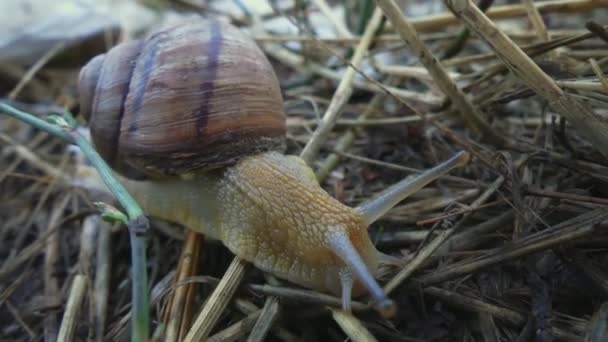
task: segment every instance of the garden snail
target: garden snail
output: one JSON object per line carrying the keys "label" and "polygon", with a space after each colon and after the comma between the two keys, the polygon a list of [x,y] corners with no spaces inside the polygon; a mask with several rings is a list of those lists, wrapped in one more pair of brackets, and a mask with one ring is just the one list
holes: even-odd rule
{"label": "garden snail", "polygon": [[334,199],[320,187],[312,171],[301,158],[282,154],[286,131],[280,88],[270,63],[254,42],[237,28],[218,21],[198,19],[181,23],[156,31],[143,40],[124,43],[91,60],[81,71],[79,83],[81,111],[90,123],[92,141],[102,156],[121,175],[123,183],[149,215],[173,221],[221,241],[235,254],[263,270],[300,285],[318,290],[342,295],[343,307],[349,309],[351,292],[360,294],[367,289],[380,309],[389,311],[393,305],[375,279],[385,255],[376,250],[367,233],[368,225],[405,197],[453,168],[464,164],[469,157],[463,152],[415,178],[402,181],[384,191],[374,200],[353,209]]}

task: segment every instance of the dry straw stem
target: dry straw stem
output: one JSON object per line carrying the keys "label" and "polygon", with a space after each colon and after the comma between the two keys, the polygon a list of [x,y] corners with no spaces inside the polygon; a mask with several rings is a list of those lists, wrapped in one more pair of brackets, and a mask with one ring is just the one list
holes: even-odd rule
{"label": "dry straw stem", "polygon": [[[378,103],[381,101],[373,98],[369,105],[357,119],[340,119],[336,121],[336,126],[340,126],[352,128],[371,126],[390,126],[402,124],[417,123],[424,121],[422,117],[416,115],[399,117],[392,117],[372,119],[368,119],[366,118],[377,110],[377,106],[372,106],[373,103]],[[291,118],[287,120],[287,128],[308,127],[318,125],[318,121],[312,119],[308,120],[299,118]],[[425,117],[432,119],[437,115],[428,115]],[[378,94],[376,95],[380,96],[383,94]],[[336,146],[335,150],[339,150]]]}
{"label": "dry straw stem", "polygon": [[104,340],[104,334],[107,317],[107,309],[109,301],[111,270],[111,224],[99,219],[98,239],[97,244],[95,278],[93,286],[93,290],[95,333],[95,342],[101,342]]}
{"label": "dry straw stem", "polygon": [[[191,283],[187,283],[177,287],[170,300],[167,322],[167,332],[165,336],[165,341],[179,341],[183,340],[190,326],[191,313],[193,300],[192,301],[193,291],[195,286]],[[196,274],[198,257],[201,252],[201,235],[193,231],[188,231],[186,240],[178,266],[175,279],[175,283],[177,284]]]}
{"label": "dry straw stem", "polygon": [[[83,220],[82,227],[82,232],[80,238],[80,247],[77,267],[80,274],[86,277],[88,285],[92,281],[94,274],[93,264],[96,251],[96,246],[99,233],[99,224],[100,218],[97,214],[88,216]],[[91,332],[89,336],[94,336],[95,328],[95,305],[94,290],[89,286],[87,286],[87,290],[88,306],[86,307],[88,311],[88,318],[87,322]]]}
{"label": "dry straw stem", "polygon": [[484,313],[477,313],[477,323],[479,327],[481,336],[484,341],[491,342],[499,342],[500,333],[497,329],[495,322],[492,316]]}
{"label": "dry straw stem", "polygon": [[[66,193],[58,202],[51,213],[49,223],[46,229],[54,231],[47,240],[44,257],[44,294],[49,303],[60,304],[62,301],[59,291],[59,282],[57,278],[57,274],[59,269],[60,241],[60,237],[59,230],[54,228],[60,225],[60,220],[62,219],[63,213],[71,198],[71,193]],[[44,333],[45,339],[51,341],[56,339],[57,335],[57,327],[58,321],[57,314],[53,312],[49,312],[44,318]]]}
{"label": "dry straw stem", "polygon": [[588,330],[585,337],[585,342],[599,342],[608,340],[608,302],[604,302],[593,316],[589,324]]}
{"label": "dry straw stem", "polygon": [[592,59],[589,60],[590,65],[593,71],[596,75],[600,81],[603,87],[604,92],[608,92],[608,80],[601,69],[601,68],[596,60],[592,58]]}
{"label": "dry straw stem", "polygon": [[[18,157],[18,162],[25,161],[35,168],[43,172],[48,176],[52,178],[58,178],[67,182],[67,178],[66,173],[61,170],[57,167],[40,158],[36,153],[34,153],[30,147],[19,144],[8,136],[0,133],[0,138],[12,146],[6,148],[7,153],[12,150]],[[0,177],[0,182],[6,177],[6,173],[3,173]]]}
{"label": "dry straw stem", "polygon": [[604,298],[608,298],[608,280],[608,272],[604,271],[603,265],[592,262],[584,253],[572,248],[567,250],[567,253],[559,253],[560,257],[563,257],[573,265],[577,267],[580,272],[588,279],[593,287],[599,292],[598,294]]}
{"label": "dry straw stem", "polygon": [[[317,180],[321,183],[338,164],[341,158],[337,153],[330,153],[323,161],[315,173]],[[335,150],[341,152],[345,151],[351,147],[355,140],[355,133],[354,129],[350,129],[346,132],[345,132],[335,145]],[[376,94],[364,111],[355,122],[360,123],[365,121],[381,103],[385,98],[385,94]],[[421,118],[416,116],[415,119],[421,120]]]}
{"label": "dry straw stem", "polygon": [[80,313],[87,285],[87,277],[78,273],[74,278],[70,292],[69,298],[66,307],[61,325],[57,339],[60,342],[67,342],[73,340],[75,330],[78,325],[78,321],[81,320]]}
{"label": "dry straw stem", "polygon": [[[433,81],[433,77],[429,74],[428,70],[422,67],[415,66],[395,65],[389,65],[377,64],[376,68],[379,72],[387,74],[416,79],[428,82]],[[451,79],[456,79],[461,78],[464,76],[457,72],[447,72],[447,76]]]}
{"label": "dry straw stem", "polygon": [[[460,294],[456,292],[436,287],[430,286],[424,288],[424,293],[440,299],[452,306],[457,307],[463,310],[476,313],[490,315],[494,318],[519,326],[525,324],[527,319],[523,314],[511,309],[502,307]],[[557,340],[564,341],[580,341],[580,337],[574,333],[553,326],[551,333],[555,336]]]}
{"label": "dry straw stem", "polygon": [[82,225],[82,231],[80,239],[80,248],[78,260],[78,264],[79,272],[90,277],[93,271],[92,263],[96,248],[98,232],[99,230],[99,221],[100,219],[98,215],[92,215],[85,218]]}
{"label": "dry straw stem", "polygon": [[[23,319],[19,311],[13,305],[8,299],[11,294],[3,294],[3,300],[2,301],[7,310],[11,315],[14,320],[29,336],[29,340],[34,341],[39,336]],[[26,276],[31,276],[31,274],[27,274]],[[13,289],[11,293],[15,290]],[[25,277],[20,279],[26,278]]]}
{"label": "dry straw stem", "polygon": [[184,341],[189,342],[193,342],[205,340],[215,325],[234,294],[245,274],[247,263],[238,257],[235,257],[217,286],[208,299]]}
{"label": "dry straw stem", "polygon": [[509,322],[515,325],[519,325],[524,324],[526,319],[524,315],[514,310],[504,308],[473,298],[452,291],[432,286],[424,287],[424,293],[441,299],[450,304],[466,310],[470,312],[486,313],[500,320]]}
{"label": "dry straw stem", "polygon": [[378,6],[381,7],[384,13],[402,38],[408,45],[426,68],[434,80],[437,87],[452,101],[459,111],[468,127],[479,133],[483,133],[490,138],[494,138],[500,136],[492,131],[490,125],[486,122],[481,113],[467,98],[465,94],[457,87],[439,61],[426,46],[419,37],[413,25],[402,15],[401,10],[393,0],[377,0]]}
{"label": "dry straw stem", "polygon": [[[436,287],[431,286],[424,288],[424,293],[440,299],[451,305],[470,312],[488,315],[502,321],[508,322],[514,325],[520,326],[526,323],[527,317],[517,311],[507,308],[502,307],[474,298],[460,294],[456,292]],[[552,326],[552,333],[558,340],[565,341],[576,341],[580,340],[579,336],[569,331]]]}
{"label": "dry straw stem", "polygon": [[608,158],[608,122],[595,113],[586,105],[565,93],[539,66],[514,43],[476,6],[468,0],[445,0],[447,6],[460,18],[464,21],[471,30],[475,32],[487,42],[512,72],[520,78],[539,95],[546,99],[554,110],[565,117],[578,129],[580,133],[585,135],[590,141],[604,156]]}
{"label": "dry straw stem", "polygon": [[474,208],[464,207],[458,210],[454,210],[447,213],[422,220],[418,220],[417,218],[426,214],[442,210],[452,204],[465,202],[478,195],[480,191],[478,188],[474,188],[461,191],[454,190],[452,194],[444,194],[440,193],[436,196],[431,196],[409,203],[393,207],[382,219],[402,222],[410,222],[415,221],[418,226],[433,224],[437,222],[451,217],[458,216],[466,212],[470,212],[484,208],[489,205],[496,205],[496,202],[490,203]]}
{"label": "dry straw stem", "polygon": [[492,238],[488,233],[498,233],[506,228],[510,228],[510,224],[515,217],[514,210],[507,210],[500,215],[496,216],[469,228],[464,231],[453,236],[435,251],[434,255],[439,256],[445,256],[454,251],[469,250]]}
{"label": "dry straw stem", "polygon": [[65,42],[60,42],[54,46],[49,50],[38,60],[37,60],[21,78],[19,82],[8,95],[8,99],[14,100],[25,86],[32,80],[34,76],[41,68],[45,66],[47,62],[64,48],[66,44]]}
{"label": "dry straw stem", "polygon": [[[343,77],[340,73],[315,63],[307,63],[303,57],[277,45],[268,45],[264,47],[266,54],[286,65],[303,73],[311,72],[315,74],[332,80],[341,81]],[[383,85],[373,80],[353,80],[352,84],[355,88],[365,90],[379,94],[385,94],[388,92],[397,97],[403,100],[423,103],[426,105],[440,105],[443,101],[433,94],[416,92],[400,88]]]}
{"label": "dry straw stem", "polygon": [[[330,44],[338,46],[349,46],[359,43],[361,39],[361,35],[355,35],[350,38],[330,37],[324,36],[322,37],[307,35],[275,34],[271,35],[260,33],[252,36],[255,41],[260,44],[267,43],[275,43],[298,42],[304,43],[319,42],[325,44]],[[507,27],[505,31],[508,35],[514,39],[525,41],[538,38],[538,33],[533,30],[511,30]],[[442,39],[453,39],[457,37],[457,32],[428,32],[423,34],[422,39],[434,41]],[[398,34],[390,33],[385,33],[374,36],[374,43],[387,43],[402,42],[402,38]],[[555,29],[546,31],[551,37],[560,37],[573,34],[578,34],[589,31],[581,29]],[[409,19],[410,24],[419,17]],[[452,19],[454,14],[448,12]]]}
{"label": "dry straw stem", "polygon": [[518,258],[555,247],[589,235],[595,231],[594,226],[608,218],[608,209],[600,208],[563,222],[551,228],[530,235],[504,247],[495,249],[473,260],[466,260],[457,264],[452,264],[427,275],[421,276],[418,280],[425,285],[435,284],[449,280],[462,275],[474,273],[482,269],[510,260]]}
{"label": "dry straw stem", "polygon": [[247,340],[249,342],[259,342],[264,341],[266,337],[278,315],[280,311],[279,301],[277,297],[268,297],[266,301],[261,313],[250,334]]}
{"label": "dry straw stem", "polygon": [[531,23],[538,35],[541,41],[549,41],[549,36],[546,27],[538,9],[535,5],[533,0],[521,0],[526,10]]}
{"label": "dry straw stem", "polygon": [[355,318],[352,314],[339,309],[332,309],[332,316],[334,319],[351,340],[357,342],[373,342],[378,340],[364,327],[360,321]]}
{"label": "dry straw stem", "polygon": [[[268,285],[260,285],[252,284],[248,286],[254,291],[271,296],[275,296],[294,301],[298,301],[310,304],[314,303],[338,308],[342,306],[341,298],[318,292],[309,290],[284,287]],[[351,307],[353,311],[360,311],[369,309],[369,306],[357,301],[351,301]]]}
{"label": "dry straw stem", "polygon": [[[424,246],[408,264],[385,285],[384,289],[387,294],[391,292],[411,276],[414,271],[424,264],[441,245],[454,235],[455,232],[462,226],[465,221],[473,212],[466,212],[457,224],[450,228],[445,230],[432,240],[428,245]],[[470,206],[470,208],[475,209],[483,204],[503,183],[505,178],[503,176],[499,176]],[[523,162],[521,159],[519,162]]]}
{"label": "dry straw stem", "polygon": [[325,17],[328,19],[334,28],[339,38],[353,38],[353,36],[346,26],[344,22],[336,17],[331,9],[325,0],[313,0],[314,3]]}
{"label": "dry straw stem", "polygon": [[21,250],[17,255],[10,259],[5,262],[0,269],[0,281],[6,281],[7,277],[13,272],[20,267],[25,263],[36,257],[45,246],[46,242],[49,237],[57,228],[56,226],[52,229],[48,229],[39,235],[36,240],[31,243],[23,248]]}
{"label": "dry straw stem", "polygon": [[241,339],[251,330],[263,311],[260,309],[250,314],[241,320],[233,324],[227,328],[210,337],[207,341],[210,342],[236,341]]}
{"label": "dry straw stem", "polygon": [[[589,11],[598,8],[602,8],[608,6],[608,0],[551,0],[547,1],[534,2],[535,7],[542,13],[557,12],[565,13]],[[423,32],[434,31],[440,29],[445,29],[446,27],[458,24],[458,19],[454,17],[451,13],[440,13],[431,15],[414,18],[411,22],[418,31]],[[509,18],[520,16],[526,13],[526,7],[520,4],[515,5],[495,6],[491,7],[487,12],[487,16],[493,19]]]}
{"label": "dry straw stem", "polygon": [[[524,45],[520,47],[525,53],[532,57],[534,57],[557,48],[562,47],[582,41],[591,38],[595,35],[589,32],[578,32],[571,34],[565,35],[548,41],[535,43]],[[493,60],[498,58],[494,52],[473,55],[453,58],[453,59],[444,60],[443,64],[447,66],[454,66],[473,63]],[[483,71],[484,79],[491,78],[506,67],[502,64],[497,64],[492,66],[488,69]],[[575,70],[575,74],[585,74],[581,70],[577,70],[578,66]],[[467,88],[471,86],[472,85],[468,85]]]}
{"label": "dry straw stem", "polygon": [[362,39],[355,51],[350,65],[345,72],[339,85],[323,117],[321,122],[304,148],[300,155],[307,164],[311,165],[322,144],[326,141],[344,107],[349,100],[353,90],[352,83],[357,72],[356,68],[360,67],[362,60],[370,45],[373,37],[380,24],[382,17],[382,12],[376,8],[367,26]]}

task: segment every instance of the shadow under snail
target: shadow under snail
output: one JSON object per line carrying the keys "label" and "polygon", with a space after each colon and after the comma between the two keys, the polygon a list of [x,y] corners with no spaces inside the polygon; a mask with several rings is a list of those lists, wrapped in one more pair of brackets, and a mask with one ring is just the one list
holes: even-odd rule
{"label": "shadow under snail", "polygon": [[372,200],[355,208],[348,207],[332,197],[320,187],[311,168],[299,157],[281,154],[285,144],[286,128],[282,97],[278,82],[270,63],[254,41],[235,27],[217,20],[196,19],[183,22],[157,30],[142,40],[123,43],[90,61],[81,71],[79,83],[81,113],[89,120],[92,141],[104,159],[121,175],[120,179],[147,214],[175,222],[222,242],[232,252],[262,270],[305,287],[341,295],[344,309],[350,309],[351,294],[360,295],[368,291],[380,312],[394,311],[394,305],[376,281],[382,263],[391,258],[375,249],[366,228],[403,199],[453,168],[464,165],[469,157],[463,152],[415,177],[406,179],[388,188]]}

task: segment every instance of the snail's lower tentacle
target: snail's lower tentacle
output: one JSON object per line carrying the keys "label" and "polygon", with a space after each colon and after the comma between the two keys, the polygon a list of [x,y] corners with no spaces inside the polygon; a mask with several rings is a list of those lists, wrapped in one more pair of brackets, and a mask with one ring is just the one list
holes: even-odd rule
{"label": "snail's lower tentacle", "polygon": [[351,312],[351,304],[352,290],[354,282],[353,276],[351,270],[347,267],[343,267],[345,268],[340,269],[339,274],[341,289],[342,308],[344,311]]}
{"label": "snail's lower tentacle", "polygon": [[389,313],[395,311],[394,302],[388,298],[383,290],[373,276],[357,251],[354,247],[346,234],[339,232],[334,232],[327,235],[327,240],[332,249],[332,251],[338,255],[347,266],[349,270],[353,273],[368,291],[376,303],[376,308],[382,313]]}

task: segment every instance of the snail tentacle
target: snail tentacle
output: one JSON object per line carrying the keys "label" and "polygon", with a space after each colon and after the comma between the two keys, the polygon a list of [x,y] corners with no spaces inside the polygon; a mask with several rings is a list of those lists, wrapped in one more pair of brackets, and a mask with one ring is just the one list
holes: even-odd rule
{"label": "snail tentacle", "polygon": [[470,157],[467,152],[461,151],[447,160],[428,170],[415,176],[406,178],[382,191],[373,199],[360,205],[356,209],[362,216],[366,225],[369,225],[377,220],[397,204],[433,181],[455,168],[460,167],[466,164]]}

